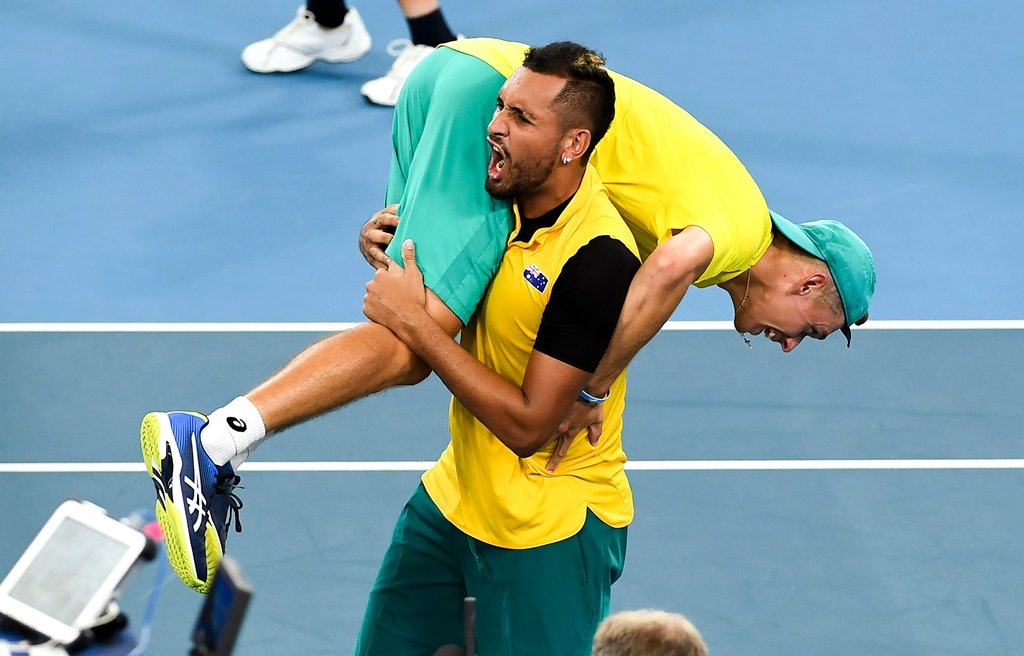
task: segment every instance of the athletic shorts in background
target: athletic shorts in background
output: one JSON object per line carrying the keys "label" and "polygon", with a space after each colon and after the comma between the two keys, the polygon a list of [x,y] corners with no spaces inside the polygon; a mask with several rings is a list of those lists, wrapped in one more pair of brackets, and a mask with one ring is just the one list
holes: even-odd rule
{"label": "athletic shorts in background", "polygon": [[386,204],[398,203],[399,226],[387,253],[394,260],[402,264],[401,245],[407,238],[415,242],[417,263],[423,273],[425,283],[466,324],[476,308],[498,266],[513,225],[510,201],[493,199],[484,188],[491,149],[486,141],[487,127],[494,113],[497,94],[506,79],[489,65],[472,56],[441,46],[422,61],[407,79],[396,105],[393,124],[393,154],[386,195]]}

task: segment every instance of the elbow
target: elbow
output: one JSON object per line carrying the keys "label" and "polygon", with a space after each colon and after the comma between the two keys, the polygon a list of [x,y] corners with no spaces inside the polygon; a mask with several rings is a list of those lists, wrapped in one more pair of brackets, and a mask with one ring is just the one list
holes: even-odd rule
{"label": "elbow", "polygon": [[669,288],[683,286],[688,287],[702,275],[713,258],[714,252],[714,245],[709,235],[700,227],[689,227],[658,246],[642,266],[641,271],[646,270],[647,278],[659,283],[662,288]]}
{"label": "elbow", "polygon": [[522,447],[511,447],[511,449],[516,456],[523,459],[531,457],[536,451],[535,449],[526,448]]}
{"label": "elbow", "polygon": [[510,446],[510,449],[520,458],[528,458],[534,455],[539,450],[539,446],[529,445],[523,446]]}
{"label": "elbow", "polygon": [[688,266],[689,262],[674,251],[665,250],[658,258],[651,257],[644,265],[648,267],[649,279],[653,286],[661,290],[673,288],[683,284],[687,285],[691,283],[693,278]]}
{"label": "elbow", "polygon": [[401,386],[410,386],[418,384],[426,379],[432,371],[430,367],[417,357],[413,356],[408,361],[403,363],[395,380],[395,384]]}
{"label": "elbow", "polygon": [[523,433],[515,436],[507,435],[499,438],[514,454],[520,458],[529,458],[539,451],[544,444],[548,441],[550,434],[528,433]]}
{"label": "elbow", "polygon": [[402,344],[403,348],[398,349],[391,360],[392,372],[391,380],[395,386],[409,386],[418,384],[427,378],[433,370],[413,352]]}

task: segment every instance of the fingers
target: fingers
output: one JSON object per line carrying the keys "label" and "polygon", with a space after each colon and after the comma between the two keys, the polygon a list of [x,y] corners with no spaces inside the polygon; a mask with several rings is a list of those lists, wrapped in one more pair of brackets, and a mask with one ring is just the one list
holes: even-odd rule
{"label": "fingers", "polygon": [[564,434],[559,436],[554,450],[546,465],[546,470],[550,472],[554,472],[558,465],[564,458],[571,442],[571,438],[569,438]]}
{"label": "fingers", "polygon": [[422,279],[421,273],[417,266],[416,259],[415,245],[411,239],[406,239],[402,245],[402,256],[406,275],[412,276],[417,279]]}
{"label": "fingers", "polygon": [[554,472],[557,467],[567,456],[576,436],[580,430],[569,432],[560,429],[555,446],[546,466],[547,471]]}
{"label": "fingers", "polygon": [[386,268],[389,260],[384,250],[393,237],[389,234],[381,231],[365,230],[360,234],[359,245],[359,249],[364,258],[369,264],[375,268]]}
{"label": "fingers", "polygon": [[375,246],[370,246],[364,254],[364,258],[376,269],[387,269],[391,261],[384,248]]}
{"label": "fingers", "polygon": [[397,205],[393,205],[374,214],[370,222],[374,228],[388,233],[393,234],[399,223],[399,217],[394,212],[393,208],[397,209]]}
{"label": "fingers", "polygon": [[395,214],[398,204],[393,204],[375,213],[361,228],[359,236],[359,249],[365,260],[376,269],[387,268],[390,261],[386,254],[385,250],[393,239],[395,230],[399,222],[399,217]]}
{"label": "fingers", "polygon": [[603,421],[599,421],[587,427],[588,436],[588,440],[592,447],[596,447],[603,430]]}

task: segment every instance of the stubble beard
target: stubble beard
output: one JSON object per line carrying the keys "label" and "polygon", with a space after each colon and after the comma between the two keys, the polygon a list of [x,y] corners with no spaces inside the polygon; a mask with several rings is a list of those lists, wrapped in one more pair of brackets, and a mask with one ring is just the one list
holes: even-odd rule
{"label": "stubble beard", "polygon": [[550,176],[555,164],[553,156],[545,159],[539,159],[520,165],[511,165],[506,174],[505,185],[497,182],[488,177],[485,181],[485,189],[493,198],[508,200],[519,198],[534,191],[543,185]]}

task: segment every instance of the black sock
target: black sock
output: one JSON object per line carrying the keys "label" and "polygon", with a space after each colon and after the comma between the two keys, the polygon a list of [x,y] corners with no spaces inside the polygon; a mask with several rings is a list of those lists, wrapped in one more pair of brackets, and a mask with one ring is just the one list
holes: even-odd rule
{"label": "black sock", "polygon": [[435,47],[443,43],[455,40],[456,36],[452,32],[447,24],[440,8],[423,16],[412,18],[407,18],[411,39],[414,44]]}
{"label": "black sock", "polygon": [[306,6],[307,10],[313,14],[317,23],[321,26],[328,29],[339,27],[343,22],[348,10],[345,0],[307,0]]}

